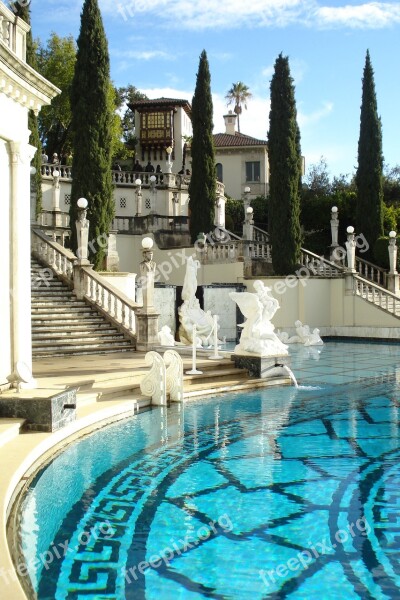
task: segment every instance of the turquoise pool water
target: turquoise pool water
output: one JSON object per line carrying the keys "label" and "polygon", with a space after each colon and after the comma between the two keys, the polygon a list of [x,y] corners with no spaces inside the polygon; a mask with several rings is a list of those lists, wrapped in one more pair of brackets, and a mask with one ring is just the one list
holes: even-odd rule
{"label": "turquoise pool water", "polygon": [[284,387],[199,401],[166,409],[157,408],[94,433],[69,447],[38,474],[23,503],[21,539],[26,563],[39,600],[128,599],[170,600],[287,598],[293,600],[373,599],[400,598],[400,472],[399,423],[400,345],[329,342],[320,348],[291,348],[292,368],[301,388]]}

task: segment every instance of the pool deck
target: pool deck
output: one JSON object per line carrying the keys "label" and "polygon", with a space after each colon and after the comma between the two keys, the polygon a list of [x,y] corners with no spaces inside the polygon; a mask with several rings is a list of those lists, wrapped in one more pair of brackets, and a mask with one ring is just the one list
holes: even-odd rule
{"label": "pool deck", "polygon": [[[26,596],[16,574],[7,539],[7,522],[9,518],[10,508],[21,489],[40,464],[68,443],[85,434],[110,422],[125,418],[133,414],[139,409],[151,405],[150,399],[141,395],[139,386],[140,380],[149,369],[145,362],[145,353],[135,352],[126,352],[106,355],[88,355],[35,359],[33,365],[33,374],[38,386],[33,390],[20,390],[19,398],[48,397],[70,387],[78,388],[76,420],[54,433],[26,432],[20,435],[24,419],[0,419],[0,598],[7,600],[24,600]],[[226,356],[223,360],[209,361],[206,357],[198,358],[196,366],[209,371],[209,381],[193,385],[193,397],[212,394],[250,387],[249,382],[227,374],[223,380],[224,386],[216,388],[216,369],[221,366],[228,371],[233,369],[230,357]],[[191,357],[183,357],[184,371],[191,368]],[[4,398],[16,397],[17,392],[11,389],[0,396]],[[277,378],[270,385],[290,383],[287,378]],[[24,576],[25,564],[18,566]],[[8,529],[13,531],[12,523]]]}

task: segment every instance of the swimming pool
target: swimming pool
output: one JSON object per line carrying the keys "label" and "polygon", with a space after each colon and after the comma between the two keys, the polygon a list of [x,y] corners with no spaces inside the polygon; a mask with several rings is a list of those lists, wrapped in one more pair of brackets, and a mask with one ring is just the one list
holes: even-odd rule
{"label": "swimming pool", "polygon": [[399,372],[400,345],[329,342],[322,347],[291,347],[291,365],[301,388],[285,387],[221,397],[152,410],[96,432],[69,447],[37,475],[24,498],[20,540],[32,583],[39,600],[84,599],[196,599],[289,598],[293,600],[382,599],[399,597],[400,521]]}

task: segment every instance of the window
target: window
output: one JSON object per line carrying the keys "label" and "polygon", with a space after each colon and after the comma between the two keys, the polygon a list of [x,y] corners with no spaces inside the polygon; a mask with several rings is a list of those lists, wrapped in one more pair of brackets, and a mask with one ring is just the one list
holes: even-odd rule
{"label": "window", "polygon": [[260,164],[259,160],[254,162],[246,162],[246,182],[259,182],[260,180]]}
{"label": "window", "polygon": [[216,166],[216,170],[217,180],[222,183],[223,183],[223,166],[221,163],[217,163]]}

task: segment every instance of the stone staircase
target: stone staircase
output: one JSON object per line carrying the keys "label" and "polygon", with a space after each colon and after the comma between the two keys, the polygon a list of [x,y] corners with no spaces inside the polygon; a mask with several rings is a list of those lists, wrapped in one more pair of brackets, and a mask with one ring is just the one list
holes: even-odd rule
{"label": "stone staircase", "polygon": [[[37,357],[108,353],[127,351],[134,349],[133,343],[91,306],[82,300],[78,300],[68,286],[58,279],[56,273],[48,278],[49,270],[32,258],[31,263],[32,348],[33,356]],[[46,276],[42,275],[46,270]]]}

